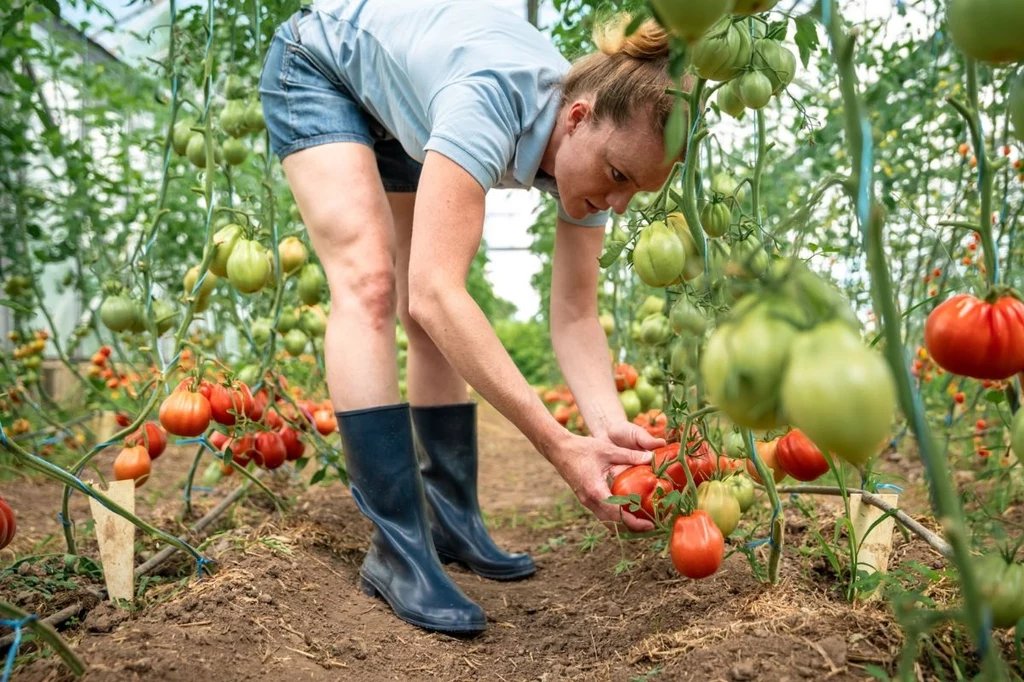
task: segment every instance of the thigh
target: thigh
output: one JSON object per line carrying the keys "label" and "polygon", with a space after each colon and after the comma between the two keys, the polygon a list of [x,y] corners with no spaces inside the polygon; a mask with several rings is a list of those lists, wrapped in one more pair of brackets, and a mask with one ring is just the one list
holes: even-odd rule
{"label": "thigh", "polygon": [[314,146],[339,142],[354,142],[373,147],[376,140],[371,130],[372,120],[341,80],[319,56],[316,51],[304,45],[289,20],[276,32],[269,46],[261,74],[259,88],[263,110],[272,150],[283,161],[292,153]]}
{"label": "thigh", "polygon": [[343,142],[312,146],[291,154],[281,163],[316,252],[323,263],[333,292],[340,286],[348,287],[362,277],[394,272],[395,239],[390,210],[377,167],[376,158],[371,147],[358,143]]}

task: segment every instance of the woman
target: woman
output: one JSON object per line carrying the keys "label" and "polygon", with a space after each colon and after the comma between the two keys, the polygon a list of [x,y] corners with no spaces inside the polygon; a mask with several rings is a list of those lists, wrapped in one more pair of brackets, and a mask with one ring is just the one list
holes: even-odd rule
{"label": "woman", "polygon": [[[657,191],[668,175],[661,135],[673,100],[667,93],[667,36],[652,22],[627,39],[617,23],[601,37],[602,50],[570,66],[540,32],[518,16],[473,0],[327,0],[297,13],[278,29],[265,61],[260,90],[273,150],[279,157],[314,247],[326,271],[332,300],[325,344],[328,385],[337,415],[353,495],[361,511],[376,524],[373,540],[360,572],[363,591],[383,598],[400,618],[426,629],[469,636],[485,630],[486,616],[449,578],[439,562],[457,561],[484,577],[508,581],[532,574],[536,568],[528,555],[507,555],[494,545],[481,520],[476,489],[475,405],[469,402],[466,381],[528,437],[599,519],[643,532],[653,526],[602,501],[609,496],[608,477],[631,465],[649,462],[651,449],[664,444],[627,420],[614,387],[607,344],[597,316],[598,265],[609,208],[622,214],[636,191]],[[487,189],[498,187],[538,187],[559,199],[550,311],[553,348],[592,437],[575,436],[557,424],[517,369],[465,287],[465,278],[481,239]],[[399,403],[395,330],[396,308],[409,340],[407,370],[408,403]],[[421,474],[414,442],[420,446]]]}

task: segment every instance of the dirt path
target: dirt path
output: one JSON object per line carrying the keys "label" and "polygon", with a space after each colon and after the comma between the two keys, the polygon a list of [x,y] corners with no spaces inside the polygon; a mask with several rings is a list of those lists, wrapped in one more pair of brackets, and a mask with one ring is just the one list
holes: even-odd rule
{"label": "dirt path", "polygon": [[[563,482],[516,430],[489,407],[480,406],[481,496],[499,545],[533,554],[540,570],[530,579],[514,583],[490,582],[455,567],[450,572],[466,593],[485,608],[490,622],[486,634],[469,641],[425,633],[394,618],[382,602],[363,596],[357,588],[357,575],[371,530],[342,485],[316,486],[300,494],[285,519],[271,513],[265,498],[251,495],[204,550],[221,562],[217,575],[200,581],[184,579],[155,587],[147,593],[148,608],[130,615],[104,604],[91,610],[81,625],[64,633],[89,667],[88,682],[234,680],[446,681],[451,680],[754,680],[870,680],[862,666],[890,662],[899,646],[897,631],[883,605],[850,606],[832,589],[836,583],[816,557],[799,559],[795,548],[805,544],[803,517],[790,519],[782,584],[770,590],[756,580],[743,554],[732,554],[716,577],[700,582],[682,580],[649,542],[620,543],[606,538],[589,551],[582,549],[593,519],[580,513]],[[21,682],[71,679],[53,659],[32,661],[14,677]],[[44,521],[25,518],[23,543],[34,532],[53,532]],[[615,568],[624,558],[635,563],[618,575]]]}

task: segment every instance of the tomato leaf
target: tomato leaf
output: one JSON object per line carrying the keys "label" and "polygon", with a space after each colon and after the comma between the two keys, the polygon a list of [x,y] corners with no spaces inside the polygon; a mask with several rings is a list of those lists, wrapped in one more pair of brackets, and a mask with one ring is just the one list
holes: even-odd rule
{"label": "tomato leaf", "polygon": [[310,480],[310,485],[314,485],[318,483],[324,479],[327,473],[326,468],[322,468],[313,474]]}
{"label": "tomato leaf", "polygon": [[59,4],[56,0],[40,0],[40,4],[47,8],[49,11],[57,17],[61,17],[61,12]]}
{"label": "tomato leaf", "polygon": [[795,22],[797,31],[794,39],[799,51],[801,61],[806,69],[808,65],[811,52],[819,46],[819,41],[816,22],[807,15],[796,18]]}
{"label": "tomato leaf", "polygon": [[33,311],[9,299],[0,299],[0,305],[25,314],[33,314]]}
{"label": "tomato leaf", "polygon": [[620,241],[610,241],[603,255],[599,258],[599,264],[602,269],[608,269],[618,258],[626,245],[626,242]]}
{"label": "tomato leaf", "polygon": [[630,504],[633,500],[630,498],[636,498],[637,502],[640,498],[634,494],[629,496],[613,495],[607,498],[605,501],[608,504],[617,505],[621,505]]}
{"label": "tomato leaf", "polygon": [[991,390],[985,393],[985,400],[990,403],[997,405],[1003,403],[1006,399],[1005,394],[1000,390]]}

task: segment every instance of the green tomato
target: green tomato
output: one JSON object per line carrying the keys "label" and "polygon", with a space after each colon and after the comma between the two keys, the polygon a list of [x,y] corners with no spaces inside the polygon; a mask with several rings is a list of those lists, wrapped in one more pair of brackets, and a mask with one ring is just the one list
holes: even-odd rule
{"label": "green tomato", "polygon": [[701,223],[705,233],[711,238],[716,238],[721,237],[728,231],[732,221],[732,212],[725,202],[711,202],[706,203],[701,213]]}
{"label": "green tomato", "polygon": [[856,466],[863,466],[881,447],[889,432],[896,406],[896,386],[887,364],[879,354],[864,347],[857,333],[842,321],[832,321],[800,334],[793,342],[791,357],[781,387],[782,406],[794,425],[799,428],[822,450],[832,452]]}
{"label": "green tomato", "polygon": [[779,390],[789,358],[791,344],[796,332],[790,324],[776,318],[774,311],[778,304],[774,302],[759,302],[735,320],[721,325],[712,333],[706,344],[700,367],[709,399],[738,425],[755,429],[771,429],[784,424]]}
{"label": "green tomato", "polygon": [[1000,554],[987,554],[976,560],[975,572],[983,598],[991,609],[993,626],[1001,628],[1013,628],[1024,616],[1024,565],[1009,562]]}
{"label": "green tomato", "polygon": [[226,269],[228,279],[237,290],[243,293],[256,293],[265,286],[272,276],[272,265],[265,249],[255,240],[240,239],[235,245],[227,261]]}
{"label": "green tomato", "polygon": [[738,525],[742,510],[738,500],[730,488],[725,482],[718,480],[709,480],[698,486],[698,508],[708,513],[721,532],[723,536],[729,536]]}
{"label": "green tomato", "polygon": [[702,35],[733,8],[734,0],[650,0],[650,4],[661,23],[682,39],[691,42],[698,40]]}
{"label": "green tomato", "polygon": [[774,88],[770,79],[764,74],[758,71],[752,71],[746,73],[738,79],[738,96],[746,108],[757,110],[767,105],[772,96]]}
{"label": "green tomato", "polygon": [[618,394],[620,401],[625,411],[627,419],[631,422],[642,410],[642,404],[640,398],[634,389],[628,389]]}
{"label": "green tomato", "polygon": [[299,272],[297,288],[300,299],[307,305],[316,305],[321,299],[321,294],[322,288],[326,281],[322,269],[315,263],[307,263]]}
{"label": "green tomato", "polygon": [[648,295],[637,311],[636,319],[640,321],[651,315],[663,312],[665,304],[665,299],[659,296],[653,295]]}
{"label": "green tomato", "polygon": [[633,252],[633,263],[636,273],[645,284],[654,287],[664,287],[670,285],[681,276],[685,262],[685,249],[676,234],[661,221],[656,221],[644,229]]}
{"label": "green tomato", "polygon": [[99,313],[101,322],[111,331],[118,332],[129,330],[136,323],[136,307],[134,301],[124,296],[113,296],[105,299],[100,307]]}
{"label": "green tomato", "polygon": [[992,64],[1004,64],[1024,60],[1024,4],[1018,0],[948,0],[946,18],[951,39],[964,54],[975,59]]}
{"label": "green tomato", "polygon": [[739,505],[741,513],[745,513],[753,504],[755,500],[755,491],[753,483],[750,478],[742,474],[738,474],[729,478],[726,482]]}
{"label": "green tomato", "polygon": [[701,310],[684,294],[676,301],[671,310],[669,319],[674,332],[679,335],[703,336],[707,329],[708,322]]}
{"label": "green tomato", "polygon": [[291,356],[296,357],[302,354],[306,349],[309,339],[305,333],[297,328],[291,330],[285,335],[283,344],[286,351]]}

